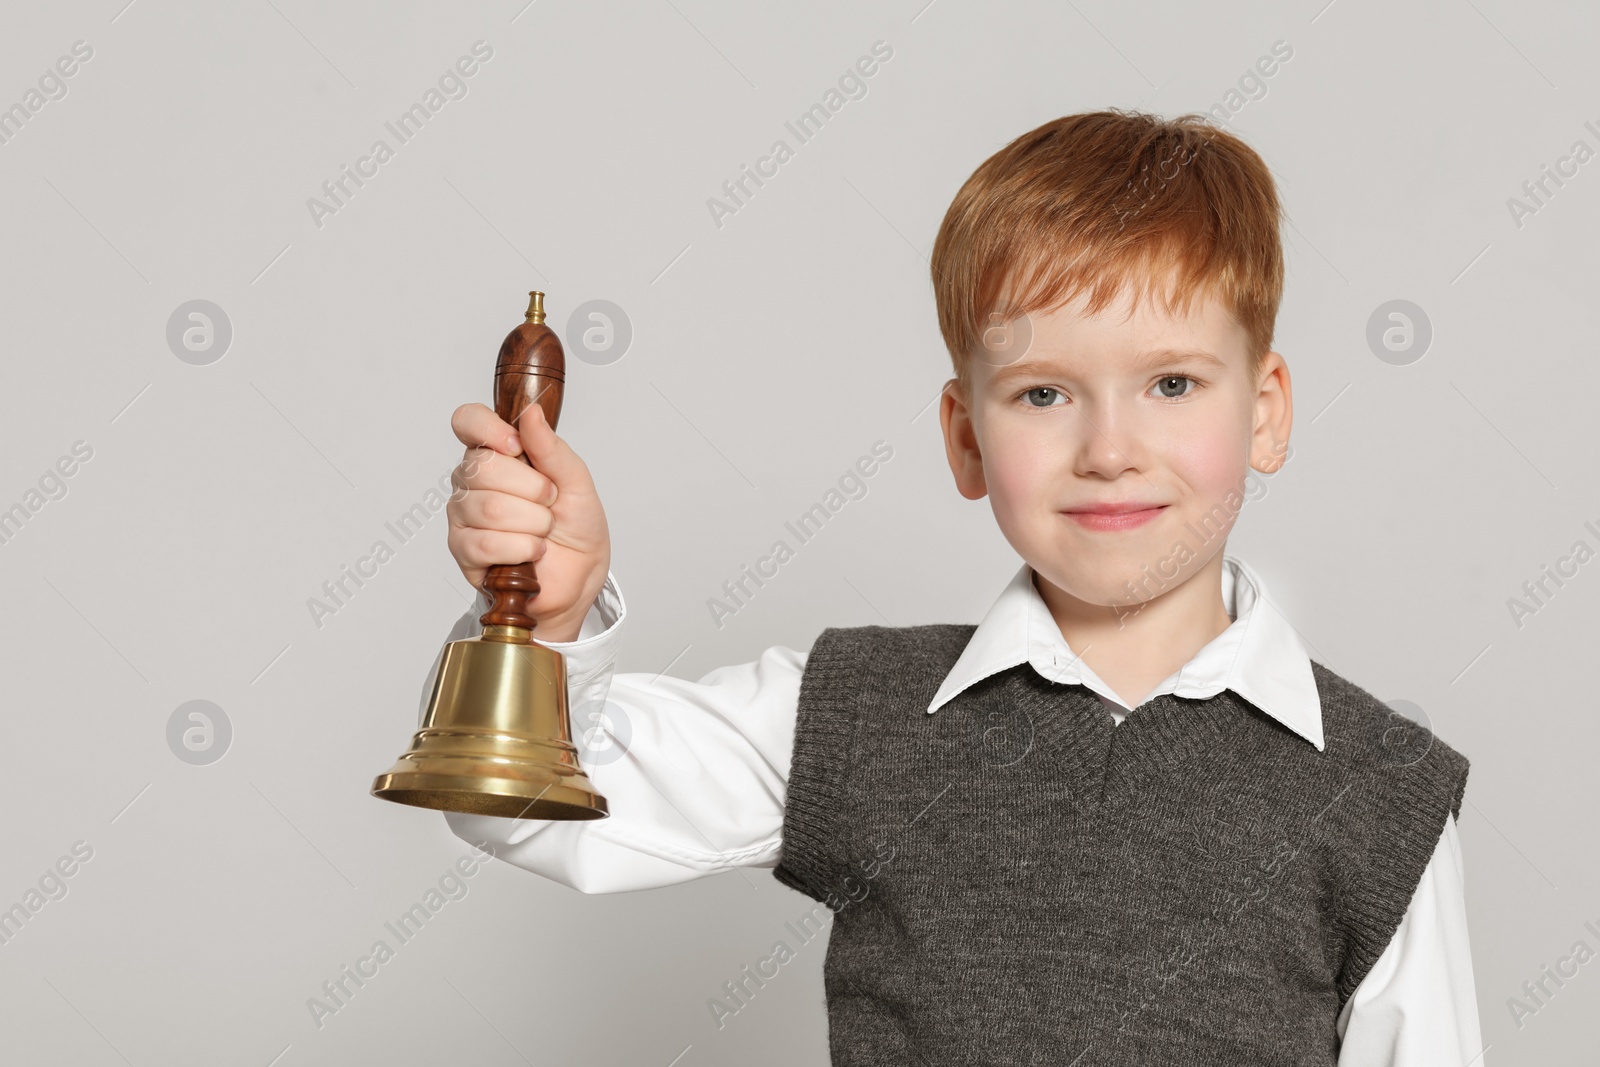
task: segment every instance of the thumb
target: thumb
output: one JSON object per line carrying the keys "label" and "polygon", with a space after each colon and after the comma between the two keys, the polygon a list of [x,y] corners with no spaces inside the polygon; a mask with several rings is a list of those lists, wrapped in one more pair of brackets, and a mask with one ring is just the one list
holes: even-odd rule
{"label": "thumb", "polygon": [[528,459],[534,468],[554,482],[559,492],[569,490],[582,475],[582,466],[576,455],[545,420],[541,405],[533,403],[523,412],[518,425],[519,435]]}

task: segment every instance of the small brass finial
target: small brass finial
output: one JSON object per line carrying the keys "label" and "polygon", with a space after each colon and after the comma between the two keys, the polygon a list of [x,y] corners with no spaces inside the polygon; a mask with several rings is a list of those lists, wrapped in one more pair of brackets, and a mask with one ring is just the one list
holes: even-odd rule
{"label": "small brass finial", "polygon": [[530,302],[525,317],[528,322],[539,325],[545,321],[545,313],[543,305],[543,291],[530,291]]}

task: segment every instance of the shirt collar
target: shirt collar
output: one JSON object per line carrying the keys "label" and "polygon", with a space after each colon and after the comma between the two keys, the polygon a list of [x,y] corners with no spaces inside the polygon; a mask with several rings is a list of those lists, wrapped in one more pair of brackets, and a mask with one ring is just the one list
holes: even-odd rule
{"label": "shirt collar", "polygon": [[[1238,558],[1224,554],[1221,593],[1232,624],[1147,695],[1145,701],[1163,693],[1192,698],[1208,698],[1227,688],[1320,750],[1324,748],[1320,702],[1308,655],[1292,626],[1267,598],[1265,586],[1259,575]],[[1121,700],[1067,644],[1032,580],[1032,568],[1025,562],[982,620],[928,707],[929,715],[976,682],[1027,661],[1043,677],[1061,684],[1082,684],[1119,708],[1125,708]]]}

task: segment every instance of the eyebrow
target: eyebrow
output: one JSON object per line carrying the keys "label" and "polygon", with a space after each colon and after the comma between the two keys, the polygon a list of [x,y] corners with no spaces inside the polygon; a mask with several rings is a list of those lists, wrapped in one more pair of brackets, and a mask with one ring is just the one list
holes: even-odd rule
{"label": "eyebrow", "polygon": [[[1220,371],[1226,369],[1227,365],[1212,353],[1198,349],[1161,348],[1143,352],[1131,362],[1132,370],[1148,370],[1157,366],[1196,362],[1210,366]],[[1056,368],[1054,364],[1038,360],[1012,364],[997,371],[991,380],[994,385],[1004,384],[1015,378],[1044,374]]]}

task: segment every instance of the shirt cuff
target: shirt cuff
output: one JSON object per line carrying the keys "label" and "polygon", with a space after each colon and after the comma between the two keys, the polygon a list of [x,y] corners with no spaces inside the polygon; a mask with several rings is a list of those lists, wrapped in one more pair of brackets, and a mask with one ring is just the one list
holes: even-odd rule
{"label": "shirt cuff", "polygon": [[609,569],[605,582],[581,624],[578,637],[571,641],[539,641],[536,628],[531,640],[561,654],[565,660],[569,698],[569,711],[577,729],[601,712],[609,694],[609,686],[621,639],[621,631],[626,613],[625,601],[613,573]]}

